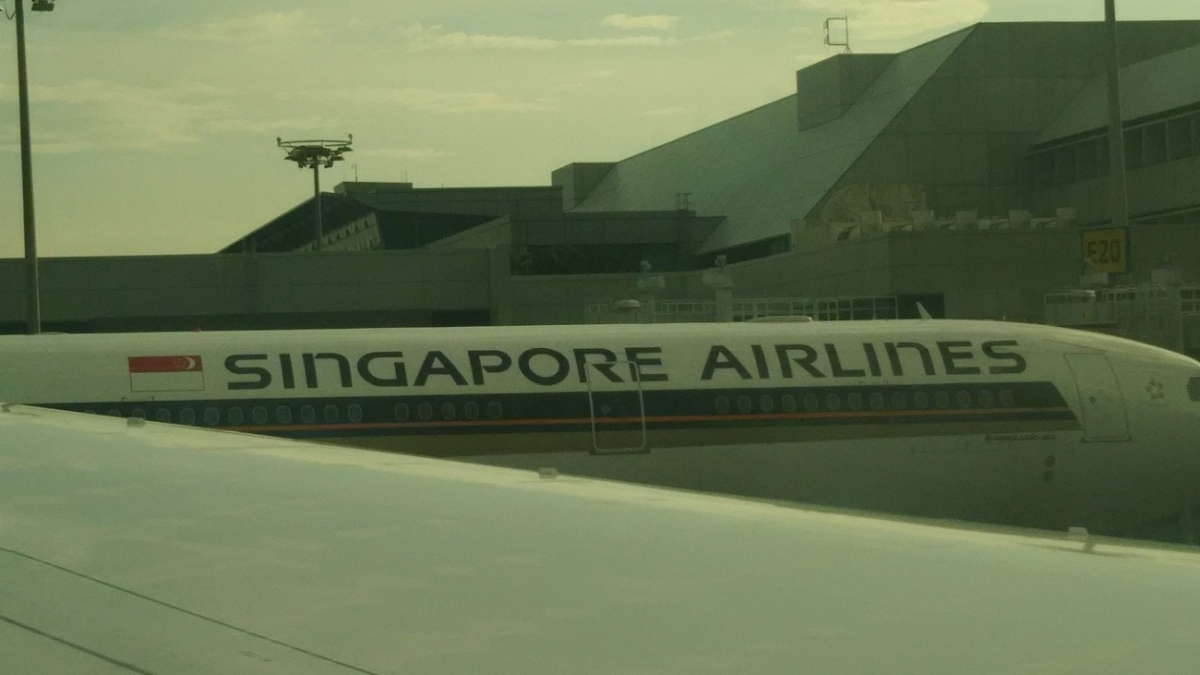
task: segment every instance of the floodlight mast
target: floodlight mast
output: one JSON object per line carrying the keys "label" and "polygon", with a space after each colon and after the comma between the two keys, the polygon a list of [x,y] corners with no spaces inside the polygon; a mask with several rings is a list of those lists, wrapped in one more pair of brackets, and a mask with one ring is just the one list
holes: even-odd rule
{"label": "floodlight mast", "polygon": [[277,146],[284,149],[287,153],[285,159],[296,163],[300,169],[313,169],[314,191],[314,234],[313,251],[320,251],[322,246],[321,240],[323,235],[322,218],[322,208],[319,173],[320,167],[331,168],[336,162],[343,161],[343,154],[352,151],[351,145],[353,140],[352,134],[348,134],[348,140],[307,140],[285,141],[277,137]]}
{"label": "floodlight mast", "polygon": [[1108,45],[1106,50],[1107,64],[1107,72],[1109,159],[1109,207],[1113,226],[1124,227],[1129,223],[1127,172],[1120,84],[1120,60],[1115,0],[1105,0],[1105,19]]}
{"label": "floodlight mast", "polygon": [[[23,0],[15,0],[15,10],[14,15],[16,28],[21,166],[22,172],[22,194],[26,282],[26,314],[27,332],[32,335],[41,333],[40,295],[33,190],[29,102],[24,23]],[[53,11],[55,0],[33,0],[31,6],[32,11]]]}

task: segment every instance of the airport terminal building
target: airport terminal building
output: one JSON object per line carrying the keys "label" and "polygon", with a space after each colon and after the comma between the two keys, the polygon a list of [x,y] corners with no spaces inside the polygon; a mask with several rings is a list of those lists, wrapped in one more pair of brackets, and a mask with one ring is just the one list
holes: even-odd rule
{"label": "airport terminal building", "polygon": [[[917,316],[918,303],[937,316],[1067,322],[1119,330],[1113,315],[1099,321],[1092,305],[1112,287],[1164,286],[1189,298],[1186,284],[1200,278],[1200,113],[1200,21],[1121,23],[1119,34],[1130,214],[1129,230],[1113,234],[1109,226],[1105,26],[1100,23],[978,24],[898,54],[840,54],[797,72],[795,94],[618,162],[577,162],[554,171],[547,186],[425,189],[408,183],[343,183],[321,199],[323,228],[317,237],[312,199],[300,204],[212,255],[53,259],[42,262],[45,329],[71,332],[312,327],[482,325],[741,319],[766,313],[807,313],[825,319]],[[0,331],[23,331],[22,267],[19,260],[0,261]],[[1100,291],[1074,315],[1051,306],[1088,273]],[[1184,307],[1168,331],[1176,348],[1200,347],[1200,334]]]}

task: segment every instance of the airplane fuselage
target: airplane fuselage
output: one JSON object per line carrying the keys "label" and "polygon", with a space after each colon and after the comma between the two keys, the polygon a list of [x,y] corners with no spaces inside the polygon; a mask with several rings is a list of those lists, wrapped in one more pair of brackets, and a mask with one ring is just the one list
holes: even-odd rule
{"label": "airplane fuselage", "polygon": [[1134,342],[1062,329],[1011,323],[956,321],[885,321],[832,323],[581,326],[13,337],[0,339],[0,400],[475,461],[753,496],[918,515],[1057,528],[1079,525],[1110,533],[1178,511],[1196,500],[1200,462],[1191,440],[1200,428],[1200,404],[1189,395],[1189,382],[1200,375],[1200,364],[1182,356]]}

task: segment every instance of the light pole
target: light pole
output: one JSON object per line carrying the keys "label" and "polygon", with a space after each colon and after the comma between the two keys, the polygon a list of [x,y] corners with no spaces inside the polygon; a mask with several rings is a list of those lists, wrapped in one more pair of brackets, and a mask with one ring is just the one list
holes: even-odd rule
{"label": "light pole", "polygon": [[1105,0],[1105,16],[1107,39],[1106,58],[1109,129],[1109,158],[1110,168],[1109,191],[1109,206],[1112,216],[1112,225],[1118,227],[1125,227],[1128,223],[1128,195],[1123,122],[1120,88],[1120,62],[1115,0]]}
{"label": "light pole", "polygon": [[[23,0],[15,0],[15,21],[16,25],[20,140],[25,254],[26,288],[26,313],[27,331],[30,335],[41,333],[40,299],[33,190],[30,122],[23,5]],[[32,11],[53,11],[55,0],[32,0]]]}
{"label": "light pole", "polygon": [[309,140],[287,141],[277,138],[277,145],[287,151],[286,160],[294,162],[302,169],[313,169],[315,211],[314,218],[314,251],[321,251],[322,225],[322,210],[319,171],[320,167],[331,168],[335,162],[343,161],[343,153],[352,151],[351,145],[353,138],[350,133],[347,140]]}

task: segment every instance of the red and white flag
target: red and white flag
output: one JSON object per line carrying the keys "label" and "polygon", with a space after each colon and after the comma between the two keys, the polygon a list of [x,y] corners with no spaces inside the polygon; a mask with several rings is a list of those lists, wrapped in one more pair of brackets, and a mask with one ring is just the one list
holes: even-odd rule
{"label": "red and white flag", "polygon": [[197,355],[177,355],[175,356],[144,356],[128,357],[128,367],[132,392],[142,392],[197,391],[204,390],[205,386],[202,359]]}

